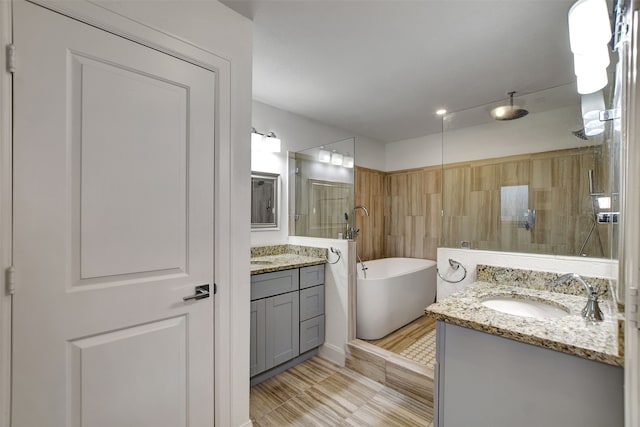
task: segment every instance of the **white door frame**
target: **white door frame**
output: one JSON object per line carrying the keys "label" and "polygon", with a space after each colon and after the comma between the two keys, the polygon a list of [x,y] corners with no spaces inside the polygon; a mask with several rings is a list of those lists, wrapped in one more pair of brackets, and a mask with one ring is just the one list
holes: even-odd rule
{"label": "white door frame", "polygon": [[12,238],[12,220],[11,216],[12,184],[11,180],[12,174],[12,77],[6,68],[7,60],[7,51],[5,46],[11,43],[12,28],[11,9],[11,2],[0,0],[0,61],[1,65],[0,82],[0,260],[2,271],[0,271],[0,385],[0,425],[9,426],[10,415],[11,371],[11,297],[6,294],[6,278],[4,269],[12,264],[11,256]]}
{"label": "white door frame", "polygon": [[[176,36],[158,30],[86,1],[31,0],[32,2],[208,69],[215,72],[217,77],[215,126],[216,132],[215,163],[215,281],[218,285],[218,292],[215,297],[215,421],[218,426],[237,425],[244,422],[248,425],[249,369],[248,319],[249,313],[249,255],[248,198],[231,197],[245,187],[249,192],[249,155],[248,140],[250,125],[250,114],[232,118],[232,110],[237,113],[238,107],[232,105],[232,79],[231,60],[187,42]],[[10,377],[11,373],[11,297],[7,295],[4,268],[11,265],[11,183],[12,111],[11,75],[6,68],[6,45],[12,43],[11,0],[0,0],[0,61],[2,70],[0,74],[0,257],[2,269],[0,280],[0,389],[0,425],[10,425],[11,391]],[[239,169],[246,169],[246,184],[234,182]],[[238,310],[238,301],[246,301],[246,309]],[[236,237],[246,228],[246,239]],[[233,103],[245,102],[234,98]],[[246,333],[233,333],[245,329]],[[232,240],[232,231],[236,238]],[[245,83],[250,87],[250,80]]]}

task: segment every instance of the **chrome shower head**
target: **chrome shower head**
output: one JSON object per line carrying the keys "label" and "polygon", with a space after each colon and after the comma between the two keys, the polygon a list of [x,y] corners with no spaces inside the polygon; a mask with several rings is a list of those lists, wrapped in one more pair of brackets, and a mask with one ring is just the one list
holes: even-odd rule
{"label": "chrome shower head", "polygon": [[500,121],[504,121],[513,120],[521,118],[525,116],[529,113],[527,110],[514,105],[513,98],[516,91],[512,91],[508,93],[510,100],[509,105],[502,105],[495,108],[491,110],[491,114],[494,119]]}
{"label": "chrome shower head", "polygon": [[576,137],[582,140],[588,140],[588,138],[585,132],[585,129],[583,128],[580,129],[575,131],[572,131],[572,134]]}

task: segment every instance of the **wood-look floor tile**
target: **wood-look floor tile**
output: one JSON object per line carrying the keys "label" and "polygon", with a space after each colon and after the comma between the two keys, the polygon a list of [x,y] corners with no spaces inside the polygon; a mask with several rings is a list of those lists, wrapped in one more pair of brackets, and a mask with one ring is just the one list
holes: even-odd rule
{"label": "wood-look floor tile", "polygon": [[296,388],[280,375],[278,375],[250,388],[250,417],[253,419],[258,419],[270,412],[287,401],[300,393],[300,390]]}
{"label": "wood-look floor tile", "polygon": [[432,419],[431,409],[425,405],[360,374],[347,368],[342,368],[316,357],[251,388],[251,418],[255,427],[290,426],[299,427],[314,426],[426,426]]}
{"label": "wood-look floor tile", "polygon": [[426,426],[432,421],[433,415],[432,410],[425,405],[392,390],[384,389],[377,394],[371,401],[366,404],[344,421],[342,425],[358,427],[367,426],[384,426],[395,427]]}
{"label": "wood-look floor tile", "polygon": [[343,419],[354,412],[367,402],[374,397],[383,386],[360,375],[348,374],[347,370],[336,373],[304,392],[318,401],[330,407]]}
{"label": "wood-look floor tile", "polygon": [[318,426],[325,426],[330,427],[339,425],[344,418],[332,407],[322,402],[307,392],[303,393],[281,405],[275,410],[258,419],[257,422],[261,427],[280,427],[291,426],[295,427]]}
{"label": "wood-look floor tile", "polygon": [[433,405],[433,388],[434,384],[432,379],[422,375],[418,375],[412,370],[406,368],[398,364],[388,361],[386,365],[386,379],[385,384],[389,387],[432,407]]}
{"label": "wood-look floor tile", "polygon": [[297,388],[298,390],[303,391],[329,377],[339,371],[341,367],[325,360],[319,357],[315,357],[295,366],[280,374],[282,379]]}
{"label": "wood-look floor tile", "polygon": [[348,352],[346,360],[346,366],[351,369],[365,376],[381,383],[384,383],[385,379],[385,361],[383,357],[362,350],[350,344],[348,346]]}

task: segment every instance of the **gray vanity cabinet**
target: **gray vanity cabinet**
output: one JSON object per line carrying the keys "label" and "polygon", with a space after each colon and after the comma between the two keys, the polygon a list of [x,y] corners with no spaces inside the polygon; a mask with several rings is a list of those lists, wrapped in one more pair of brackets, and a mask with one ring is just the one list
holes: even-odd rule
{"label": "gray vanity cabinet", "polygon": [[624,427],[624,390],[623,381],[624,373],[622,368],[594,361],[443,322],[437,321],[436,365],[434,371],[434,423],[435,427],[458,426],[491,427],[504,426],[532,427],[547,426],[580,427]]}
{"label": "gray vanity cabinet", "polygon": [[252,376],[265,370],[266,362],[266,348],[265,343],[266,333],[265,328],[266,324],[265,313],[265,299],[251,301],[250,314],[250,375]]}
{"label": "gray vanity cabinet", "polygon": [[324,342],[325,332],[324,299],[324,265],[312,266],[300,268],[300,352],[303,353],[319,346]]}
{"label": "gray vanity cabinet", "polygon": [[299,292],[291,292],[265,299],[265,344],[266,348],[265,355],[266,360],[265,369],[269,369],[287,361],[299,355]]}
{"label": "gray vanity cabinet", "polygon": [[250,375],[254,377],[275,367],[291,361],[300,355],[321,345],[324,341],[324,265],[313,266],[255,275],[251,277],[250,358]]}

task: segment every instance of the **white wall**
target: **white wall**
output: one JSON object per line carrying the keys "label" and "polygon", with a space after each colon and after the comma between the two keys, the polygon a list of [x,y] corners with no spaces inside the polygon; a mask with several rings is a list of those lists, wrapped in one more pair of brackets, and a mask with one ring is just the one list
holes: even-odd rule
{"label": "white wall", "polygon": [[463,289],[476,281],[476,268],[478,264],[536,271],[550,272],[562,274],[572,272],[589,277],[596,277],[617,280],[618,274],[618,261],[598,258],[586,258],[537,254],[531,254],[448,248],[437,248],[437,259],[438,269],[441,275],[452,280],[459,280],[463,274],[460,270],[453,271],[448,262],[450,258],[461,263],[467,269],[467,275],[464,280],[456,284],[447,283],[438,277],[437,301],[441,300],[453,293]]}
{"label": "white wall", "polygon": [[251,158],[251,171],[276,173],[281,175],[280,210],[280,222],[277,230],[260,230],[251,232],[251,246],[257,246],[287,243],[288,235],[288,188],[287,151],[300,151],[314,147],[355,137],[356,145],[355,165],[381,170],[384,168],[385,147],[382,142],[361,136],[355,135],[351,132],[336,128],[311,119],[288,112],[254,100],[252,104],[253,108],[252,126],[260,133],[274,132],[282,141],[282,151],[278,153],[254,153]]}
{"label": "white wall", "polygon": [[393,171],[431,166],[440,165],[442,161],[442,135],[438,133],[415,138],[388,143],[385,146],[385,171]]}
{"label": "white wall", "polygon": [[601,139],[585,141],[574,136],[571,132],[581,127],[577,107],[565,107],[549,111],[530,115],[517,120],[505,122],[491,122],[459,129],[445,130],[444,137],[439,133],[427,135],[416,138],[387,143],[385,149],[385,172],[429,166],[459,162],[531,153],[573,148],[601,143]]}
{"label": "white wall", "polygon": [[[349,279],[354,276],[349,272],[349,242],[344,240],[325,239],[293,236],[289,238],[289,244],[327,248],[333,247],[340,250],[342,255],[336,264],[327,263],[325,267],[325,342],[320,348],[320,355],[324,358],[342,366],[345,366],[345,348],[349,338]],[[329,259],[332,263],[338,259],[336,255],[329,251]]]}

